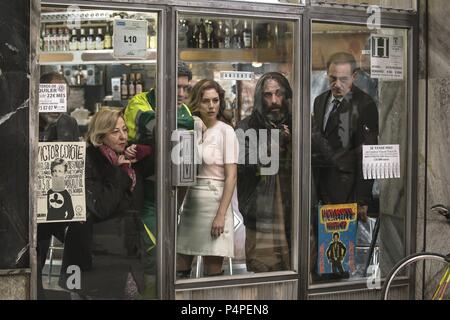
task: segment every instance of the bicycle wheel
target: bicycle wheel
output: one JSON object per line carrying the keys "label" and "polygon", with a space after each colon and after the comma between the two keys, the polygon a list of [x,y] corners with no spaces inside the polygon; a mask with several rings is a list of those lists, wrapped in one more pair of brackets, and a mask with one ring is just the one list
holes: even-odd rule
{"label": "bicycle wheel", "polygon": [[[411,298],[415,300],[437,300],[442,299],[446,300],[450,299],[450,291],[449,287],[450,275],[450,265],[446,260],[444,254],[426,253],[416,253],[405,258],[398,262],[387,276],[382,289],[382,300],[403,299],[406,297],[399,297],[397,292],[394,289],[396,283],[400,278],[411,277],[415,276],[415,293],[405,299]],[[422,280],[425,273],[425,281]]]}

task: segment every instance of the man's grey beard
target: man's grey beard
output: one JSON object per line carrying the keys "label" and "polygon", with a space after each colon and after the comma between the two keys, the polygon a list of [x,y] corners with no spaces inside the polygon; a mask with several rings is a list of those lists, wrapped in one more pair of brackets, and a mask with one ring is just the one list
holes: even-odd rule
{"label": "man's grey beard", "polygon": [[267,115],[267,119],[272,122],[276,124],[280,123],[283,119],[283,114],[281,113],[275,113],[269,112]]}
{"label": "man's grey beard", "polygon": [[279,112],[273,112],[266,109],[267,110],[265,114],[266,118],[271,122],[276,125],[277,125],[284,121],[285,117],[283,110],[284,109],[279,109]]}

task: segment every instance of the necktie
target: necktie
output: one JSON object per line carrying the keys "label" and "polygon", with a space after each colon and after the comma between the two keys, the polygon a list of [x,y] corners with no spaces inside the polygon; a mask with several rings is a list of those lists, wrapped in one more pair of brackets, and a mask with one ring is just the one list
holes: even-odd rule
{"label": "necktie", "polygon": [[337,99],[334,99],[333,102],[333,106],[331,111],[328,117],[327,122],[325,128],[325,133],[328,129],[329,131],[330,126],[337,120],[336,116],[339,114],[336,112],[341,102]]}
{"label": "necktie", "polygon": [[340,104],[340,101],[338,99],[334,99],[333,102],[333,107],[331,112],[330,115],[334,113],[338,108]]}

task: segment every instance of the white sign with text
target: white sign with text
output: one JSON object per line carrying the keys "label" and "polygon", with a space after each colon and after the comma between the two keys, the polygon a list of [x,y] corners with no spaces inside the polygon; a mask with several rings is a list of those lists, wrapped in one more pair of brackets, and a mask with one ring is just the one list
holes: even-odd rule
{"label": "white sign with text", "polygon": [[387,80],[404,80],[404,51],[403,36],[385,36],[373,35],[371,38],[371,78]]}
{"label": "white sign with text", "polygon": [[66,84],[39,84],[39,113],[60,112],[67,112],[67,97]]}
{"label": "white sign with text", "polygon": [[145,59],[147,46],[147,35],[148,21],[143,20],[116,19],[114,22],[114,31],[113,46],[114,50],[113,54],[115,58],[124,58]]}
{"label": "white sign with text", "polygon": [[400,145],[365,145],[363,148],[363,171],[364,179],[386,179],[399,178],[401,177],[400,164]]}
{"label": "white sign with text", "polygon": [[254,73],[252,72],[231,71],[230,71],[220,71],[220,80],[253,80],[254,78]]}

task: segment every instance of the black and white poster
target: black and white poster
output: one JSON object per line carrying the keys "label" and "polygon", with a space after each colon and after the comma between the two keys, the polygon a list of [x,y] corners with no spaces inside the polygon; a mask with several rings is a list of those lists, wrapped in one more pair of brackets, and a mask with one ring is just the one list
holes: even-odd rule
{"label": "black and white poster", "polygon": [[67,222],[74,221],[86,221],[85,186],[85,156],[86,146],[85,142],[44,142],[38,144],[38,163],[36,187],[37,197],[37,223]]}

